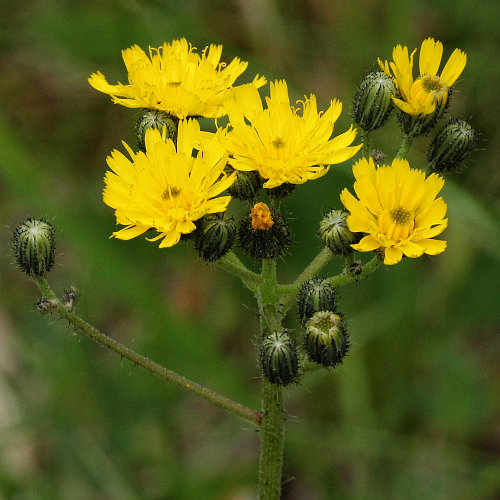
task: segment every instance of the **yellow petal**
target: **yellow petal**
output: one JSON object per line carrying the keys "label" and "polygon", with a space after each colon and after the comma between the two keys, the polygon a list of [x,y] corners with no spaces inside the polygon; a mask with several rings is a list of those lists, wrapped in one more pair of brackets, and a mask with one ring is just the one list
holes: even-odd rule
{"label": "yellow petal", "polygon": [[442,81],[446,83],[447,86],[452,86],[464,70],[467,61],[467,57],[465,53],[458,49],[455,49],[444,67],[440,77]]}
{"label": "yellow petal", "polygon": [[420,75],[429,75],[433,77],[437,75],[442,56],[443,48],[442,42],[436,41],[432,38],[428,38],[422,42],[419,59],[419,63]]}

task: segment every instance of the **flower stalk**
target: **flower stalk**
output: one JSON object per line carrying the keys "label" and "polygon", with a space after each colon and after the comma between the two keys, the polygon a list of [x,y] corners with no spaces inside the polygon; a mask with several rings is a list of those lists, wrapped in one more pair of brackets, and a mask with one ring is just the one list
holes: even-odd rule
{"label": "flower stalk", "polygon": [[262,419],[261,414],[215,392],[174,372],[143,356],[117,341],[104,334],[71,311],[67,310],[52,290],[46,279],[42,277],[34,277],[35,282],[44,296],[52,305],[54,310],[60,317],[65,319],[80,333],[90,338],[101,345],[153,374],[203,398],[211,404],[245,420],[255,425],[260,426]]}

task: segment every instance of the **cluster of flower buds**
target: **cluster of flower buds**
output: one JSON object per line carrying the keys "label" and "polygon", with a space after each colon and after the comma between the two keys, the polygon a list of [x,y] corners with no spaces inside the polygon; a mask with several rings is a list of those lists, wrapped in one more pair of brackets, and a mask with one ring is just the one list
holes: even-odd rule
{"label": "cluster of flower buds", "polygon": [[[361,82],[354,97],[352,112],[355,123],[363,130],[366,135],[383,126],[394,108],[398,111],[397,121],[403,132],[411,138],[428,134],[435,128],[448,111],[453,93],[453,86],[465,67],[467,58],[465,53],[458,49],[454,51],[440,74],[438,73],[444,47],[441,42],[428,38],[422,42],[419,60],[419,77],[413,75],[413,63],[414,53],[399,45],[393,49],[393,62],[378,60],[381,71],[370,72]],[[437,133],[428,150],[429,169],[434,172],[445,173],[457,171],[466,157],[476,146],[476,132],[466,121],[453,118]],[[382,163],[374,157],[376,164]]]}
{"label": "cluster of flower buds", "polygon": [[[337,309],[337,299],[335,290],[327,279],[315,278],[303,283],[298,298],[298,308],[299,318],[304,328],[303,340],[302,345],[306,355],[312,361],[326,368],[334,367],[341,363],[349,350],[350,343],[344,317]],[[299,373],[298,346],[286,330],[272,334],[264,339],[261,345],[260,357],[261,367],[264,374],[271,383],[284,386],[297,382]]]}
{"label": "cluster of flower buds", "polygon": [[306,330],[304,342],[305,349],[311,360],[326,367],[333,367],[342,362],[349,349],[349,340],[346,330],[344,317],[337,310],[337,298],[335,290],[326,279],[316,278],[304,283],[301,288],[298,300],[298,307],[299,317]]}

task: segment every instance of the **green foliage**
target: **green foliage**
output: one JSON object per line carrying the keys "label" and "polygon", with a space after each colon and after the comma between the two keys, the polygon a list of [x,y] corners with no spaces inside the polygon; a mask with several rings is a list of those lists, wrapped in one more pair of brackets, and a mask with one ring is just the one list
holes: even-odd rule
{"label": "green foliage", "polygon": [[[253,431],[200,401],[114,357],[88,341],[79,341],[66,327],[36,313],[34,287],[17,270],[9,249],[12,228],[27,216],[47,218],[57,228],[58,250],[50,281],[61,290],[74,284],[81,290],[78,312],[105,332],[159,362],[255,408],[259,405],[257,360],[252,353],[259,321],[250,294],[234,280],[201,262],[189,243],[164,251],[139,239],[125,243],[107,238],[115,228],[113,212],[101,202],[105,157],[124,140],[133,145],[135,111],[115,106],[86,83],[91,72],[101,69],[113,81],[127,78],[119,52],[135,43],[154,46],[184,35],[198,47],[223,42],[225,59],[237,56],[250,61],[244,82],[257,73],[288,79],[295,98],[315,92],[323,110],[334,96],[345,103],[336,131],[345,131],[351,119],[347,112],[360,77],[375,66],[376,57],[388,58],[397,42],[416,48],[427,35],[441,39],[449,53],[457,46],[468,53],[468,64],[453,96],[453,113],[469,119],[480,134],[479,151],[472,152],[464,173],[448,179],[443,195],[449,206],[448,248],[442,256],[405,261],[391,269],[380,269],[367,280],[341,290],[339,308],[347,319],[352,343],[350,354],[336,372],[305,375],[301,385],[286,389],[286,407],[301,423],[288,422],[285,476],[297,478],[284,486],[286,498],[343,499],[491,499],[500,487],[499,449],[495,420],[499,410],[498,354],[500,260],[499,153],[493,146],[498,124],[496,66],[490,60],[499,50],[498,20],[500,7],[494,2],[417,1],[403,8],[395,2],[260,2],[261,12],[214,1],[172,2],[45,2],[34,0],[21,9],[14,3],[5,7],[0,24],[0,212],[2,216],[0,273],[0,497],[32,500],[107,498],[122,500],[172,498],[183,500],[253,497],[258,441]],[[323,213],[340,208],[339,189],[352,183],[349,163],[333,167],[326,177],[297,188],[283,203],[292,220],[293,239],[281,281],[294,277],[323,245],[315,235]],[[396,148],[391,134],[400,134],[395,125],[374,134],[374,141],[391,156]],[[421,157],[427,145],[424,138],[413,145]],[[289,327],[299,328],[291,314]]]}

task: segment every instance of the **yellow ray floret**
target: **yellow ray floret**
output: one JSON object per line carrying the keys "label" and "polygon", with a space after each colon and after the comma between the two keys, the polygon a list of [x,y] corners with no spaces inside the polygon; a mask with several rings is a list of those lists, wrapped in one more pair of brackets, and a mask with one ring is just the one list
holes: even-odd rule
{"label": "yellow ray floret", "polygon": [[423,116],[434,112],[436,108],[443,109],[446,104],[450,88],[460,76],[466,65],[467,57],[465,53],[458,49],[454,50],[440,74],[439,73],[443,50],[442,43],[431,38],[427,38],[421,44],[419,59],[419,75],[414,81],[413,72],[413,61],[417,48],[410,55],[407,47],[399,45],[393,49],[393,61],[389,62],[378,59],[379,65],[388,76],[392,77],[400,93],[400,98],[393,97],[394,102],[403,112],[413,116]]}
{"label": "yellow ray floret", "polygon": [[[150,229],[154,229],[160,233],[149,241],[155,241],[161,239],[160,248],[172,246],[179,242],[181,235],[190,233],[196,229],[196,221],[207,214],[225,211],[230,200],[231,196],[218,196],[234,182],[235,174],[227,176],[223,171],[227,161],[227,154],[220,144],[217,134],[202,132],[196,119],[179,122],[177,149],[172,140],[166,138],[156,129],[147,130],[145,140],[146,152],[134,153],[128,145],[123,143],[131,159],[116,150],[106,159],[110,170],[106,173],[103,197],[104,202],[115,210],[116,222],[127,227],[113,233],[114,237],[125,240],[141,235]],[[192,157],[194,148],[198,151],[197,157]]]}
{"label": "yellow ray floret", "polygon": [[[122,55],[128,74],[128,84],[110,85],[101,72],[93,73],[89,79],[89,84],[99,91],[111,95],[114,102],[132,108],[143,108],[159,110],[168,113],[181,119],[191,116],[200,116],[215,118],[223,116],[225,112],[222,104],[226,91],[231,88],[235,81],[245,70],[248,63],[235,58],[228,64],[221,63],[222,45],[210,45],[199,54],[184,38],[164,45],[158,48],[149,48],[149,54],[145,53],[139,46],[135,45],[123,51]],[[259,87],[265,84],[265,78],[256,76],[252,84]]]}
{"label": "yellow ray floret", "polygon": [[447,226],[446,212],[447,206],[442,198],[435,198],[444,185],[444,180],[438,175],[433,173],[427,177],[423,171],[411,169],[407,160],[395,159],[390,166],[376,166],[372,158],[368,160],[363,158],[352,167],[355,179],[354,188],[357,198],[346,189],[341,192],[341,200],[350,214],[347,218],[348,227],[353,232],[367,233],[359,243],[351,245],[357,251],[365,252],[377,250],[383,253],[385,265],[397,264],[405,256],[415,258],[425,253],[431,255],[442,253],[446,247],[446,241],[432,239],[441,234]]}
{"label": "yellow ray floret", "polygon": [[331,164],[341,163],[349,159],[360,149],[361,145],[350,146],[356,136],[356,130],[352,127],[346,132],[331,139],[334,125],[342,110],[342,104],[336,100],[332,100],[329,107],[324,113],[318,112],[316,98],[313,94],[296,103],[302,106],[302,112],[290,105],[287,84],[283,80],[270,83],[270,96],[266,98],[266,108],[264,108],[258,90],[253,86],[249,85],[232,89],[224,103],[229,119],[229,132],[224,138],[224,145],[231,155],[230,164],[234,169],[244,171],[258,171],[261,177],[266,180],[264,188],[274,188],[284,183],[301,184],[309,180],[316,179],[326,174]]}

